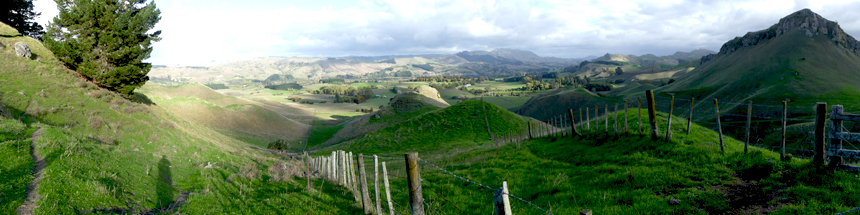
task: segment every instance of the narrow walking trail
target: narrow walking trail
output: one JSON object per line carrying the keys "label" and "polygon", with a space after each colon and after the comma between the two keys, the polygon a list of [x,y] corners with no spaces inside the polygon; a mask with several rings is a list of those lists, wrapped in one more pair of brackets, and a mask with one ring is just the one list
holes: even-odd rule
{"label": "narrow walking trail", "polygon": [[41,135],[42,131],[42,127],[40,127],[31,135],[31,149],[30,153],[35,164],[33,172],[34,172],[35,176],[34,180],[27,186],[27,196],[24,204],[17,208],[16,212],[20,215],[32,215],[37,203],[39,196],[37,189],[38,189],[38,184],[42,178],[43,170],[46,165],[44,157],[38,155],[36,151],[38,143],[37,140]]}

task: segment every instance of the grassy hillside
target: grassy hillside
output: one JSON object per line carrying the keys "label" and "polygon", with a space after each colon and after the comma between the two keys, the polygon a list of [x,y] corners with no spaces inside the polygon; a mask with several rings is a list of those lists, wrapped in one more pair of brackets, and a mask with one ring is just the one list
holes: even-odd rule
{"label": "grassy hillside", "polygon": [[[755,147],[747,154],[743,154],[743,142],[724,136],[727,149],[725,153],[720,152],[717,132],[693,123],[691,135],[685,134],[686,120],[676,118],[673,122],[673,140],[667,143],[633,135],[616,137],[602,133],[587,132],[583,138],[546,138],[530,140],[520,145],[471,144],[469,140],[462,140],[457,149],[426,150],[419,153],[420,157],[457,175],[497,189],[506,180],[511,193],[555,214],[575,214],[584,209],[591,209],[596,214],[832,214],[851,210],[860,199],[860,187],[855,174],[828,170],[808,165],[809,160],[795,158],[789,162],[779,161],[777,153]],[[427,210],[442,214],[492,213],[492,191],[455,178],[428,165],[421,165],[422,186]],[[402,160],[387,160],[393,189],[401,190],[407,187]],[[381,144],[375,145],[368,144],[361,148],[353,146],[347,150],[394,157],[401,157],[403,152],[389,152],[390,145]],[[529,205],[511,197],[513,212],[517,214],[545,214]],[[399,206],[409,201],[404,191],[392,190],[392,199],[398,212],[407,212],[408,208]],[[658,123],[661,132],[665,132],[667,114],[658,112]],[[630,130],[635,131],[638,118],[632,114],[628,118]],[[668,204],[671,199],[681,200],[678,205]],[[419,126],[414,124],[404,127],[414,129]],[[425,148],[415,147],[415,152]]]}
{"label": "grassy hillside", "polygon": [[307,139],[309,126],[288,118],[287,113],[301,111],[285,105],[267,104],[223,95],[200,84],[183,85],[171,87],[154,84],[148,84],[139,91],[145,94],[149,94],[152,101],[172,114],[194,123],[207,126],[228,135],[240,137],[246,140],[252,140],[264,147],[266,143],[281,139],[300,145],[299,141]]}
{"label": "grassy hillside", "polygon": [[[36,214],[117,213],[175,213],[198,214],[227,213],[252,214],[270,213],[291,214],[305,214],[309,211],[326,211],[339,214],[355,212],[356,208],[339,189],[326,184],[315,183],[314,192],[301,192],[303,182],[294,177],[299,174],[300,163],[261,151],[254,145],[220,133],[208,127],[175,115],[160,105],[169,101],[139,93],[130,100],[95,86],[64,67],[36,40],[23,37],[0,37],[0,43],[5,45],[0,51],[0,114],[0,154],[4,158],[0,162],[0,214],[12,214],[25,201],[27,194],[26,186],[35,178],[35,161],[30,155],[31,148],[38,157],[44,157],[44,167],[33,206]],[[27,42],[36,57],[29,59],[17,57],[8,46],[17,41]]]}
{"label": "grassy hillside", "polygon": [[848,107],[860,107],[857,98],[860,94],[860,89],[856,85],[860,80],[858,69],[860,69],[860,56],[840,48],[824,34],[809,37],[797,30],[791,30],[781,35],[747,48],[723,55],[719,55],[673,83],[658,91],[665,92],[676,92],[683,97],[700,96],[704,99],[716,98],[727,101],[740,101],[752,99],[759,103],[779,104],[783,99],[791,99],[795,105],[811,105],[818,101],[842,104]]}
{"label": "grassy hillside", "polygon": [[539,95],[530,99],[517,110],[514,112],[527,116],[533,117],[540,120],[545,120],[553,116],[558,116],[567,113],[569,108],[573,108],[578,115],[577,107],[583,109],[583,115],[587,106],[593,115],[595,104],[600,108],[600,113],[604,112],[604,105],[611,105],[610,110],[613,110],[614,104],[619,101],[598,96],[582,88],[576,88],[574,89],[561,89]]}
{"label": "grassy hillside", "polygon": [[322,145],[329,145],[356,138],[371,132],[388,127],[413,118],[423,114],[441,108],[427,101],[434,101],[420,94],[406,93],[408,94],[400,94],[393,98],[390,104],[370,114],[357,117],[345,124],[343,128],[339,130],[329,139]]}
{"label": "grassy hillside", "polygon": [[345,142],[336,146],[325,148],[326,151],[331,148],[344,149],[355,151],[361,151],[366,154],[373,153],[413,151],[429,151],[467,147],[488,143],[491,135],[487,132],[487,124],[491,125],[493,134],[499,135],[509,132],[518,132],[526,126],[528,118],[517,115],[490,103],[477,100],[469,100],[447,108],[427,113],[407,121],[396,123],[391,126],[369,133],[359,138]]}

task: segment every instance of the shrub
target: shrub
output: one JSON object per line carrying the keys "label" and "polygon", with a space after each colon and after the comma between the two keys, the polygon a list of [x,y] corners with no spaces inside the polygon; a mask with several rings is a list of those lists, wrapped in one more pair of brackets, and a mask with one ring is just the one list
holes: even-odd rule
{"label": "shrub", "polygon": [[270,143],[269,143],[267,148],[273,150],[277,150],[284,151],[289,150],[289,146],[286,140],[279,139]]}
{"label": "shrub", "polygon": [[608,83],[593,82],[585,85],[585,88],[591,91],[607,91],[612,90],[612,85]]}

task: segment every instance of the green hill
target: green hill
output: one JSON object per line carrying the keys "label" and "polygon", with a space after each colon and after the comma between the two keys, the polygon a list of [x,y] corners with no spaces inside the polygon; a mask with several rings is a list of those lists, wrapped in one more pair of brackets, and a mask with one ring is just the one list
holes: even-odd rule
{"label": "green hill", "polygon": [[697,101],[718,98],[722,101],[735,101],[754,100],[759,104],[779,104],[785,99],[793,100],[793,105],[811,105],[817,101],[842,104],[852,108],[860,106],[856,99],[860,94],[860,88],[856,87],[860,80],[860,55],[857,41],[845,33],[835,22],[829,21],[807,9],[804,9],[787,16],[771,27],[761,31],[747,33],[744,37],[735,38],[722,46],[720,53],[683,77],[677,78],[676,82],[658,90],[662,92],[676,92],[682,97],[697,97]]}
{"label": "green hill", "polygon": [[399,94],[391,100],[388,106],[385,106],[373,113],[357,117],[347,123],[344,127],[336,132],[331,138],[321,145],[325,146],[356,138],[371,132],[388,127],[413,118],[434,110],[441,108],[426,101],[430,99],[420,94],[410,93],[404,94]]}
{"label": "green hill", "polygon": [[477,100],[469,100],[446,108],[426,113],[406,121],[400,122],[379,130],[368,133],[359,138],[344,142],[329,148],[360,151],[366,154],[377,152],[429,151],[438,150],[446,150],[483,144],[489,142],[490,138],[487,128],[489,123],[494,135],[501,135],[510,132],[518,132],[527,126],[528,118],[517,115],[490,103]]}
{"label": "green hill", "polygon": [[[566,114],[571,107],[578,115],[578,109],[582,109],[585,114],[585,107],[589,108],[592,117],[595,105],[599,106],[601,115],[604,111],[605,105],[611,105],[610,110],[613,110],[614,106],[618,101],[599,96],[582,88],[566,89],[562,88],[531,98],[515,112],[519,114],[541,120],[546,120],[551,117]],[[623,101],[621,101],[621,108],[623,108]]]}
{"label": "green hill", "polygon": [[[151,99],[144,93],[138,93],[134,99],[128,99],[96,86],[80,77],[76,72],[66,69],[41,43],[31,38],[3,36],[0,40],[0,103],[0,155],[0,214],[14,214],[27,198],[27,187],[35,177],[34,167],[42,166],[30,154],[31,148],[45,163],[32,206],[36,214],[119,213],[128,214],[165,213],[200,214],[264,214],[269,213],[292,214],[305,214],[309,211],[326,211],[340,214],[358,211],[350,197],[341,194],[340,188],[317,182],[313,192],[303,192],[304,182],[295,178],[301,171],[294,167],[301,165],[299,161],[293,161],[261,151],[257,146],[220,133],[208,127],[175,115],[160,105],[158,97]],[[26,42],[35,56],[29,59],[16,56],[11,46],[16,42]],[[0,24],[4,34],[8,26]]]}

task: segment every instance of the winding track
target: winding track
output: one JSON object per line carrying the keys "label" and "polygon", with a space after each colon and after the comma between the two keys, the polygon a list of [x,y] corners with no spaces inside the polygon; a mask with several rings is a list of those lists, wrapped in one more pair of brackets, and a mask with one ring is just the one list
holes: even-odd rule
{"label": "winding track", "polygon": [[39,127],[31,136],[31,155],[35,164],[33,172],[34,172],[35,176],[34,180],[27,186],[27,196],[24,204],[18,207],[16,211],[19,215],[30,215],[34,214],[33,211],[36,207],[36,204],[40,196],[39,195],[37,190],[38,188],[38,184],[43,177],[43,169],[45,168],[46,164],[43,157],[37,154],[36,149],[38,144],[37,139],[41,136],[42,130],[42,126],[36,126]]}

